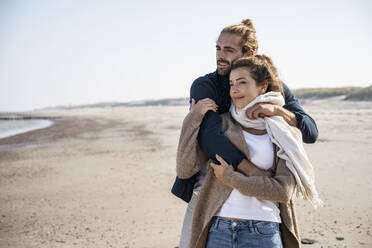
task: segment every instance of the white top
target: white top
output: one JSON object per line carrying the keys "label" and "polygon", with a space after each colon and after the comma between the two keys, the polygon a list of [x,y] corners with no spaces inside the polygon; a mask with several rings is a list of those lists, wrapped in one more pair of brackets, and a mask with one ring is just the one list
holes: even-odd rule
{"label": "white top", "polygon": [[[253,220],[267,221],[281,223],[280,212],[277,204],[271,201],[259,200],[254,197],[245,196],[235,189],[231,193],[224,203],[216,216]],[[251,162],[257,166],[258,168],[267,170],[273,166],[274,154],[273,144],[268,134],[260,135],[256,135],[243,131],[244,136],[251,155]]]}

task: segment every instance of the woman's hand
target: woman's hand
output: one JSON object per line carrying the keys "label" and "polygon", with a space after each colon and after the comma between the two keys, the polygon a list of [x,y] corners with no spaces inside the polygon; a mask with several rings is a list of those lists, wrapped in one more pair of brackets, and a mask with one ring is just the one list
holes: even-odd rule
{"label": "woman's hand", "polygon": [[211,167],[213,168],[214,172],[215,175],[218,180],[222,180],[222,178],[225,168],[227,168],[228,165],[226,161],[221,157],[217,154],[216,153],[216,158],[220,163],[220,165],[218,165],[212,162],[210,164]]}
{"label": "woman's hand", "polygon": [[196,104],[194,99],[192,99],[191,108],[190,107],[191,112],[199,113],[203,115],[210,110],[217,112],[218,107],[214,101],[208,98],[204,98],[206,99],[199,100]]}

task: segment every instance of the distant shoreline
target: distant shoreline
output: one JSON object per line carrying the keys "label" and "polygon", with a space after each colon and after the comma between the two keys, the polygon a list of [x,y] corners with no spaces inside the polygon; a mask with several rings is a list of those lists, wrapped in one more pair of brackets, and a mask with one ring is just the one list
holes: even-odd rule
{"label": "distant shoreline", "polygon": [[[313,101],[331,99],[338,96],[343,101],[372,101],[372,85],[367,87],[351,87],[329,88],[316,88],[294,89],[292,91],[299,100],[305,104]],[[189,105],[189,98],[187,97],[179,98],[167,98],[155,100],[146,100],[126,102],[103,102],[90,104],[53,106],[34,110],[34,111],[57,110],[87,109],[94,108],[108,108],[131,107],[161,106],[185,106]],[[26,116],[19,112],[0,112],[0,120],[19,119],[43,119],[52,120],[59,117],[27,116]]]}
{"label": "distant shoreline", "polygon": [[[339,96],[340,100],[351,101],[372,101],[372,86],[364,88],[358,87],[336,88],[325,88],[303,89],[293,90],[293,92],[297,98],[305,103],[308,103],[312,101],[330,99]],[[185,97],[186,98],[172,98],[156,100],[152,100],[136,101],[124,103],[117,102],[115,103],[101,103],[81,105],[71,106],[60,106],[45,108],[44,110],[78,109],[91,108],[111,108],[124,107],[167,106],[185,106],[189,105],[189,98]]]}

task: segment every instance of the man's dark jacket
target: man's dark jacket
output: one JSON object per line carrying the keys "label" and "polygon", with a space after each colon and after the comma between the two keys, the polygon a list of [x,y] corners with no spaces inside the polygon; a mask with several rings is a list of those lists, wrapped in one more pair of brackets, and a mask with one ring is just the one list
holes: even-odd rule
{"label": "man's dark jacket", "polygon": [[[215,155],[218,154],[227,162],[233,166],[235,170],[239,164],[245,157],[224,135],[221,131],[221,119],[219,115],[229,111],[231,102],[229,80],[227,76],[220,76],[216,71],[196,79],[193,83],[190,90],[190,103],[193,98],[196,102],[205,98],[209,98],[215,101],[218,106],[218,113],[209,110],[204,117],[198,135],[198,141],[201,148],[208,156],[216,162]],[[295,114],[298,123],[297,126],[302,133],[304,143],[314,143],[318,136],[318,130],[315,122],[301,107],[298,100],[283,82],[285,97],[285,108]],[[181,179],[177,177],[172,188],[172,193],[187,202],[189,202],[191,198],[195,182],[198,175],[198,173],[188,179]]]}

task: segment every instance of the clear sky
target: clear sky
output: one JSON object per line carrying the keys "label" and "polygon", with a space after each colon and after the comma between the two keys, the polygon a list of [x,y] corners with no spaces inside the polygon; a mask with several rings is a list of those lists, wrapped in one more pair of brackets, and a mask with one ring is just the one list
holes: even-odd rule
{"label": "clear sky", "polygon": [[30,110],[48,106],[118,101],[123,102],[137,100],[188,96],[191,83],[198,77],[215,70],[215,42],[222,28],[231,24],[236,24],[246,18],[252,19],[257,31],[260,52],[272,57],[279,70],[282,80],[292,88],[317,87],[367,86],[372,84],[372,1],[365,0],[311,1],[217,1],[138,1],[50,0],[0,0],[0,111]]}

